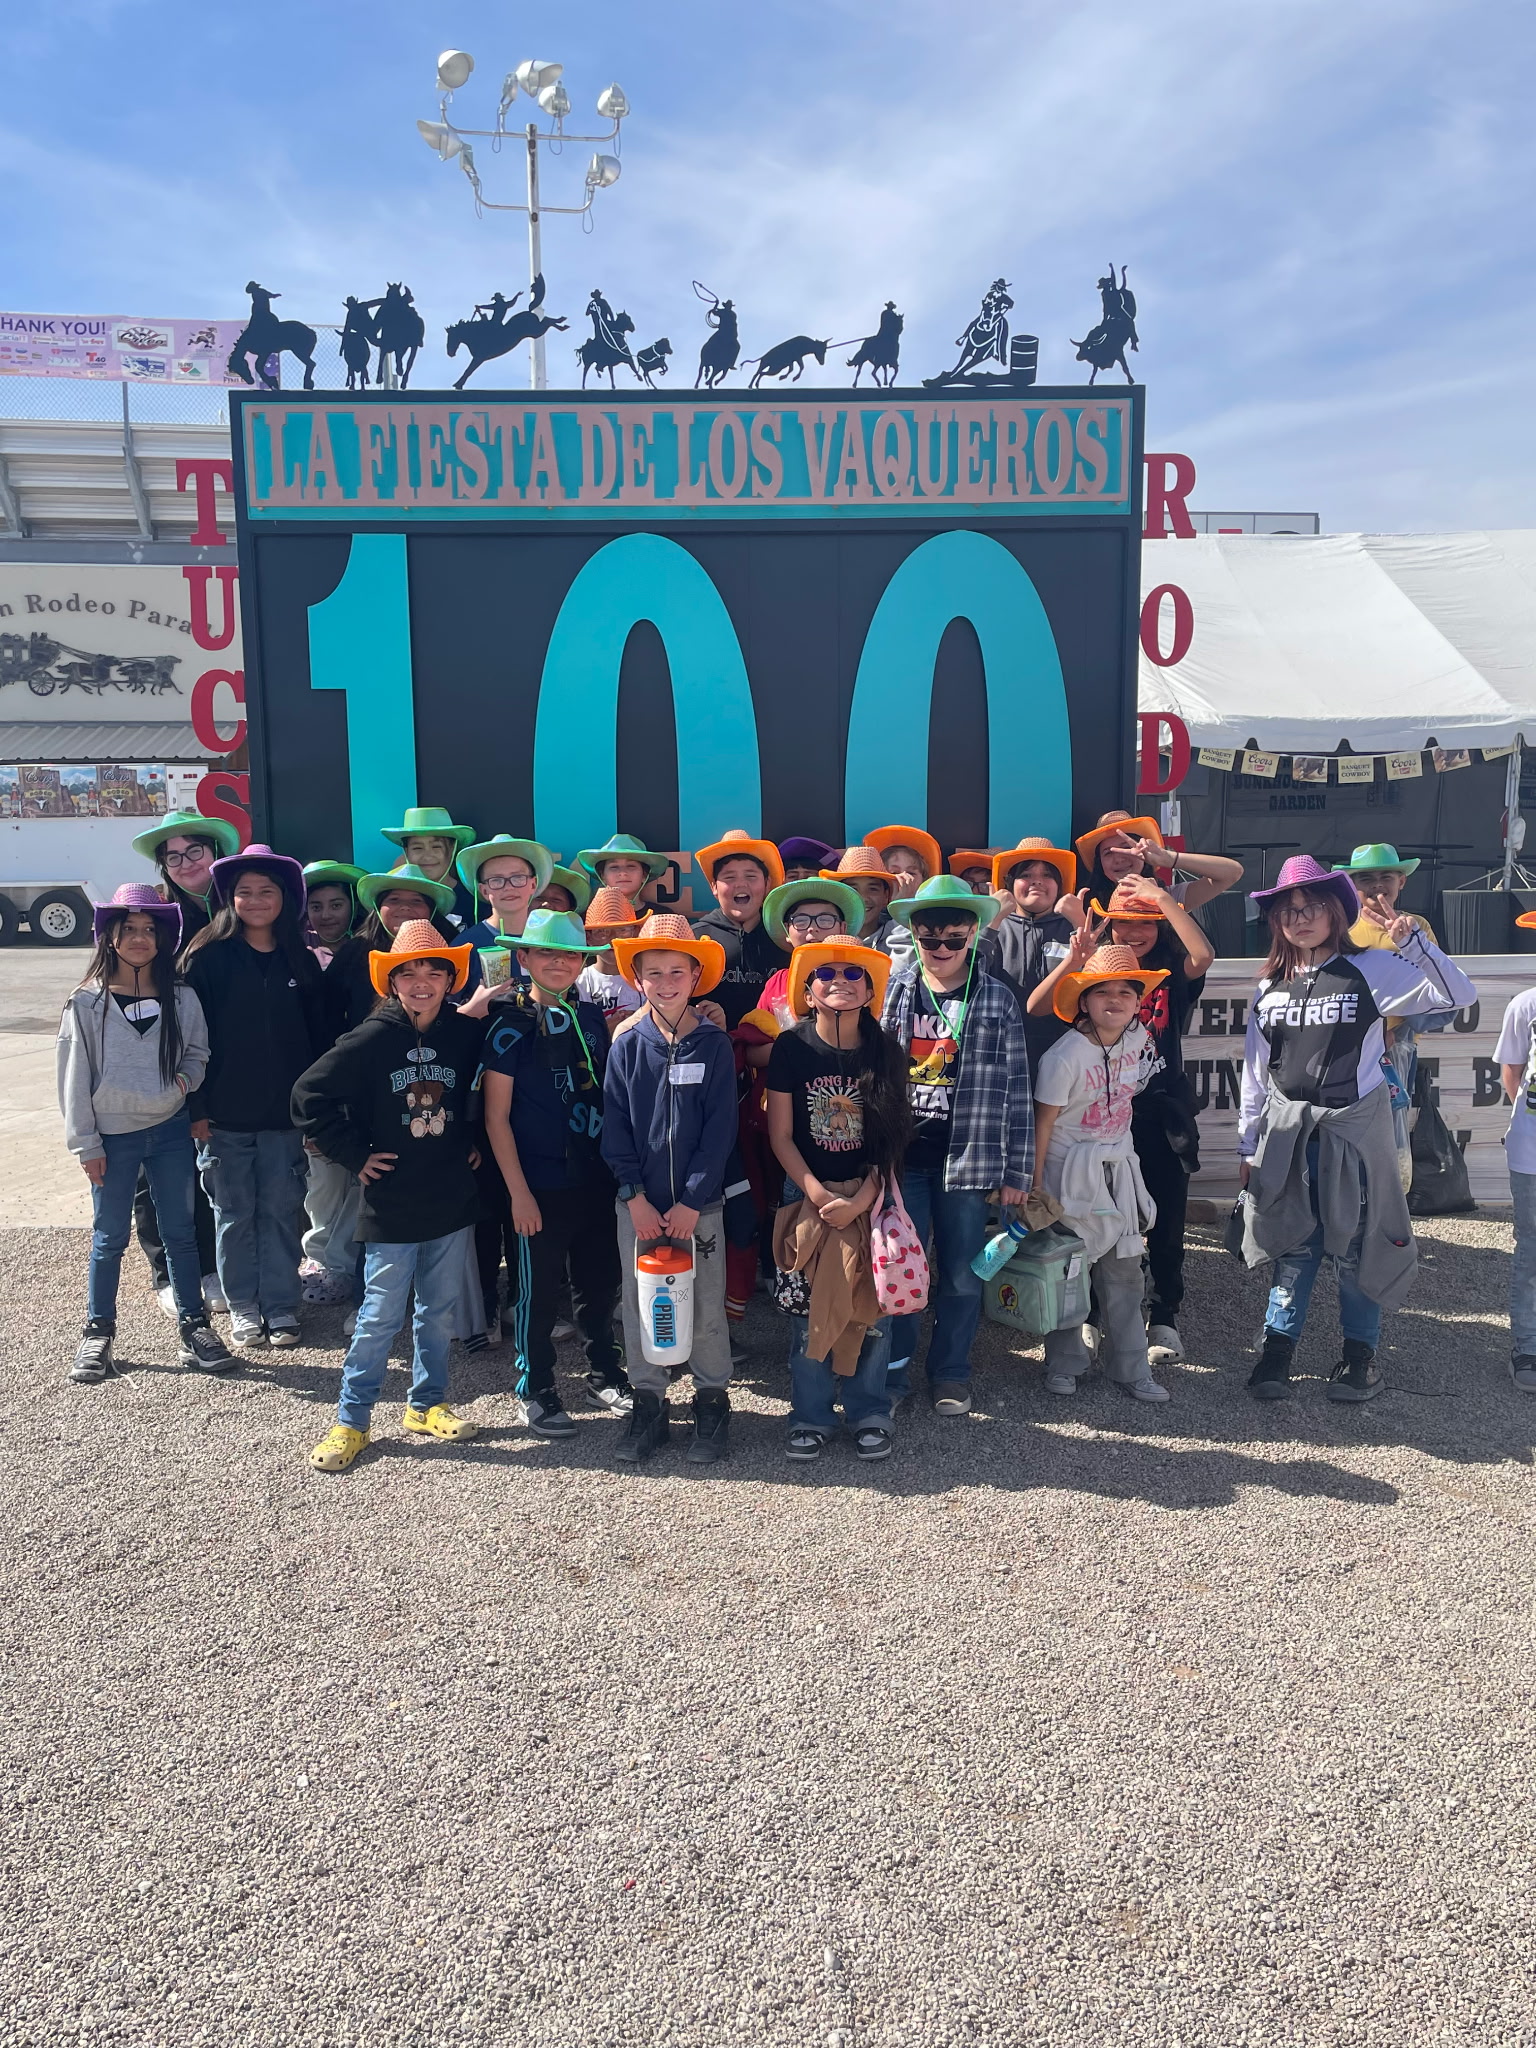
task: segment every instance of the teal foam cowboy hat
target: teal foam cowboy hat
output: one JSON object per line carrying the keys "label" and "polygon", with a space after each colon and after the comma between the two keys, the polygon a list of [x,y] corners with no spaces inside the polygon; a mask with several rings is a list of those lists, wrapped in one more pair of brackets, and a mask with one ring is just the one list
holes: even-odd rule
{"label": "teal foam cowboy hat", "polygon": [[996,896],[979,896],[958,876],[945,873],[935,875],[923,882],[913,896],[894,900],[889,907],[891,917],[909,928],[914,914],[969,916],[976,919],[981,929],[989,928],[1002,913],[1002,907]]}
{"label": "teal foam cowboy hat", "polygon": [[415,864],[406,864],[387,872],[362,874],[356,884],[356,898],[368,910],[376,912],[380,898],[392,890],[398,889],[420,893],[437,911],[447,911],[453,907],[455,896],[453,885],[448,881],[439,882],[428,876]]}
{"label": "teal foam cowboy hat", "polygon": [[836,906],[842,914],[848,932],[855,935],[861,930],[866,913],[866,906],[856,890],[846,883],[810,877],[779,885],[768,893],[764,900],[761,913],[764,926],[777,945],[793,951],[795,942],[788,933],[787,916],[795,904],[806,901],[824,902]]}
{"label": "teal foam cowboy hat", "polygon": [[1405,859],[1400,857],[1395,847],[1387,842],[1362,844],[1354,849],[1348,862],[1334,866],[1331,872],[1345,874],[1391,871],[1407,876],[1414,873],[1422,863],[1418,858]]}
{"label": "teal foam cowboy hat", "polygon": [[235,825],[223,819],[207,817],[192,811],[174,811],[164,815],[149,828],[132,839],[131,844],[135,852],[152,862],[165,841],[172,836],[201,837],[212,841],[222,855],[233,855],[239,848],[239,832]]}
{"label": "teal foam cowboy hat", "polygon": [[302,871],[306,891],[315,887],[333,885],[353,890],[366,872],[364,868],[347,863],[327,860],[319,860],[305,864]]}
{"label": "teal foam cowboy hat", "polygon": [[396,828],[379,828],[382,836],[401,846],[412,836],[437,836],[453,839],[461,848],[474,839],[476,828],[455,824],[448,809],[438,806],[407,807],[402,825]]}
{"label": "teal foam cowboy hat", "polygon": [[641,861],[647,868],[651,879],[657,879],[665,873],[670,863],[667,855],[650,851],[639,839],[627,834],[614,834],[603,847],[579,850],[575,857],[578,865],[588,870],[600,881],[598,863],[608,858],[627,857]]}
{"label": "teal foam cowboy hat", "polygon": [[543,890],[550,881],[555,866],[553,854],[542,844],[501,833],[486,841],[465,845],[458,857],[457,869],[466,887],[473,893],[478,889],[478,870],[490,858],[516,856],[526,861],[534,871],[535,893]]}
{"label": "teal foam cowboy hat", "polygon": [[584,914],[589,905],[594,887],[593,877],[584,871],[556,863],[552,868],[546,887],[558,885],[566,889],[573,898],[574,911],[578,914]]}
{"label": "teal foam cowboy hat", "polygon": [[605,949],[589,940],[581,920],[575,913],[544,909],[536,909],[530,913],[521,935],[500,934],[494,942],[498,946],[510,949],[543,949],[594,956]]}

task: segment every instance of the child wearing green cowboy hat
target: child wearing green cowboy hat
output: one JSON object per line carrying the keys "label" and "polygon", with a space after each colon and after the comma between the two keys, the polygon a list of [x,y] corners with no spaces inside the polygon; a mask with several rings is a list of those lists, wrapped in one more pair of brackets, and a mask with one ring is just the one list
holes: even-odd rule
{"label": "child wearing green cowboy hat", "polygon": [[[555,867],[554,855],[540,843],[500,832],[489,839],[466,846],[458,859],[458,874],[474,901],[486,904],[486,916],[469,924],[463,935],[474,948],[469,987],[471,1002],[485,979],[505,980],[509,961],[515,959],[500,942],[521,932],[538,896],[550,886]],[[483,1006],[473,1006],[470,1014],[484,1014]]]}
{"label": "child wearing green cowboy hat", "polygon": [[355,886],[366,870],[353,864],[319,859],[304,865],[303,876],[306,891],[304,925],[306,941],[315,952],[321,966],[327,966],[336,949],[350,934],[357,915]]}
{"label": "child wearing green cowboy hat", "polygon": [[214,910],[212,860],[239,850],[239,831],[231,822],[188,811],[169,812],[130,842],[135,852],[154,863],[160,875],[162,898],[181,908],[183,946],[210,922]]}
{"label": "child wearing green cowboy hat", "polygon": [[370,952],[387,949],[403,923],[430,919],[444,938],[460,942],[449,917],[455,896],[450,885],[431,877],[411,863],[398,868],[360,875],[354,885],[361,918],[354,933],[338,946],[324,975],[323,992],[327,1026],[333,1040],[361,1023],[373,1011],[377,998],[368,969]]}
{"label": "child wearing green cowboy hat", "polygon": [[[1421,864],[1418,858],[1403,859],[1391,843],[1377,842],[1356,846],[1347,862],[1331,870],[1350,877],[1359,898],[1359,915],[1349,928],[1349,938],[1360,950],[1394,950],[1388,929],[1400,914],[1397,905],[1405,883]],[[1411,1134],[1411,1100],[1416,1078],[1418,1033],[1415,1021],[1400,1015],[1388,1015],[1383,1019],[1386,1055],[1401,1086],[1402,1100],[1393,1095],[1393,1119],[1400,1177],[1406,1190],[1412,1179]],[[1411,923],[1431,942],[1438,943],[1431,922],[1421,915],[1408,913]],[[1442,1028],[1447,1012],[1431,1028]]]}
{"label": "child wearing green cowboy hat", "polygon": [[671,863],[667,854],[651,852],[640,839],[628,834],[615,833],[603,847],[578,850],[575,863],[589,872],[599,887],[615,888],[633,904],[637,906],[652,895],[650,886],[664,875]]}
{"label": "child wearing green cowboy hat", "polygon": [[600,951],[573,912],[533,910],[520,934],[498,942],[515,950],[526,982],[505,993],[493,1007],[482,1054],[485,1132],[506,1187],[516,1236],[512,1332],[516,1350],[516,1388],[527,1427],[541,1438],[570,1438],[576,1429],[556,1390],[554,1331],[566,1285],[586,1359],[588,1392],[610,1413],[629,1413],[633,1398],[612,1327],[621,1284],[615,1204],[616,1183],[600,1152],[608,1036],[600,1010],[577,996],[574,986],[586,962]]}
{"label": "child wearing green cowboy hat", "polygon": [[456,824],[446,808],[438,806],[416,806],[407,808],[401,826],[380,829],[382,835],[402,848],[403,862],[418,868],[432,879],[446,882],[454,892],[452,915],[460,926],[474,922],[475,911],[473,892],[461,888],[453,871],[457,853],[476,838],[474,827]]}
{"label": "child wearing green cowboy hat", "polygon": [[550,909],[584,916],[591,900],[594,884],[592,876],[584,870],[574,867],[562,866],[557,862],[552,868],[549,882],[534,898],[534,909]]}

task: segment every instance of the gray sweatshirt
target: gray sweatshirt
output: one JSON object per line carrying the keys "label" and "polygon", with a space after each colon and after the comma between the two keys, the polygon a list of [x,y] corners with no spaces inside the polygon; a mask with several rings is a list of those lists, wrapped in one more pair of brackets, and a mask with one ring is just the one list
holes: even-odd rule
{"label": "gray sweatshirt", "polygon": [[68,1148],[83,1160],[105,1156],[101,1137],[146,1129],[169,1119],[181,1109],[187,1094],[201,1083],[208,1061],[209,1041],[202,1007],[192,988],[178,983],[175,996],[182,1046],[177,1078],[167,1087],[160,1075],[160,1021],[141,1035],[124,1016],[118,1003],[99,987],[76,991],[63,1010],[57,1046],[57,1083]]}

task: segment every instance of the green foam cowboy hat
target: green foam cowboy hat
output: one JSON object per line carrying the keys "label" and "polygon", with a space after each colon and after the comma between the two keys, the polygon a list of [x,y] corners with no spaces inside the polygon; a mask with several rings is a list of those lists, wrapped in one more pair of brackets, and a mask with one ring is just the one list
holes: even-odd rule
{"label": "green foam cowboy hat", "polygon": [[574,910],[577,915],[584,914],[590,902],[594,886],[593,877],[584,871],[556,863],[552,868],[546,887],[557,885],[566,889],[573,898]]}
{"label": "green foam cowboy hat", "polygon": [[133,851],[154,862],[161,846],[172,836],[202,837],[212,841],[224,857],[239,851],[239,832],[233,824],[223,819],[207,817],[192,811],[174,811],[165,815],[131,841]]}
{"label": "green foam cowboy hat", "polygon": [[327,860],[320,860],[306,864],[302,871],[306,891],[315,887],[333,885],[353,890],[366,872],[364,868],[350,864]]}
{"label": "green foam cowboy hat", "polygon": [[600,882],[598,863],[609,857],[631,857],[647,866],[650,878],[654,880],[665,874],[670,862],[665,854],[651,852],[639,839],[627,834],[614,834],[603,847],[579,850],[575,860]]}
{"label": "green foam cowboy hat", "polygon": [[1002,907],[996,896],[977,896],[959,876],[944,873],[935,875],[923,882],[913,896],[894,900],[889,907],[890,917],[910,928],[915,913],[964,915],[976,918],[980,929],[988,929],[1002,913]]}
{"label": "green foam cowboy hat", "polygon": [[446,808],[435,806],[407,807],[403,824],[397,828],[379,828],[382,836],[403,847],[407,838],[420,835],[438,836],[452,839],[461,848],[474,839],[474,828],[455,824]]}
{"label": "green foam cowboy hat", "polygon": [[362,874],[355,885],[357,900],[368,910],[376,912],[380,898],[396,888],[421,894],[437,911],[448,911],[454,906],[455,894],[452,883],[435,881],[414,864],[406,864],[387,872]]}
{"label": "green foam cowboy hat", "polygon": [[500,934],[493,943],[508,949],[542,949],[594,956],[604,950],[603,946],[589,941],[580,918],[576,913],[537,908],[530,913],[522,933],[517,935]]}
{"label": "green foam cowboy hat", "polygon": [[1400,857],[1395,847],[1384,842],[1356,846],[1348,863],[1333,867],[1332,872],[1346,874],[1389,871],[1399,873],[1406,877],[1414,873],[1422,863],[1418,858],[1406,859]]}
{"label": "green foam cowboy hat", "polygon": [[521,857],[533,868],[536,894],[549,884],[554,868],[554,856],[542,844],[501,833],[484,842],[478,842],[464,846],[457,860],[458,873],[472,894],[478,890],[478,870],[488,859],[512,856]]}
{"label": "green foam cowboy hat", "polygon": [[813,901],[829,903],[841,911],[848,934],[856,935],[862,928],[867,908],[856,890],[846,883],[811,877],[782,884],[770,891],[764,899],[761,913],[764,926],[777,944],[792,951],[796,943],[788,933],[787,918],[790,911],[798,902]]}

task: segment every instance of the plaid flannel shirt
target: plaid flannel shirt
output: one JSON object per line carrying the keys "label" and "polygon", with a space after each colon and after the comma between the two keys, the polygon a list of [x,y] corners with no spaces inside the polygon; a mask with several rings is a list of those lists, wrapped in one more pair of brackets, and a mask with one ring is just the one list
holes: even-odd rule
{"label": "plaid flannel shirt", "polygon": [[[1033,1169],[1034,1137],[1032,1081],[1022,1016],[1012,990],[988,974],[978,958],[961,1033],[944,1184],[949,1191],[1029,1187]],[[905,1050],[911,1044],[919,971],[915,963],[892,972],[883,1008],[883,1023]]]}

